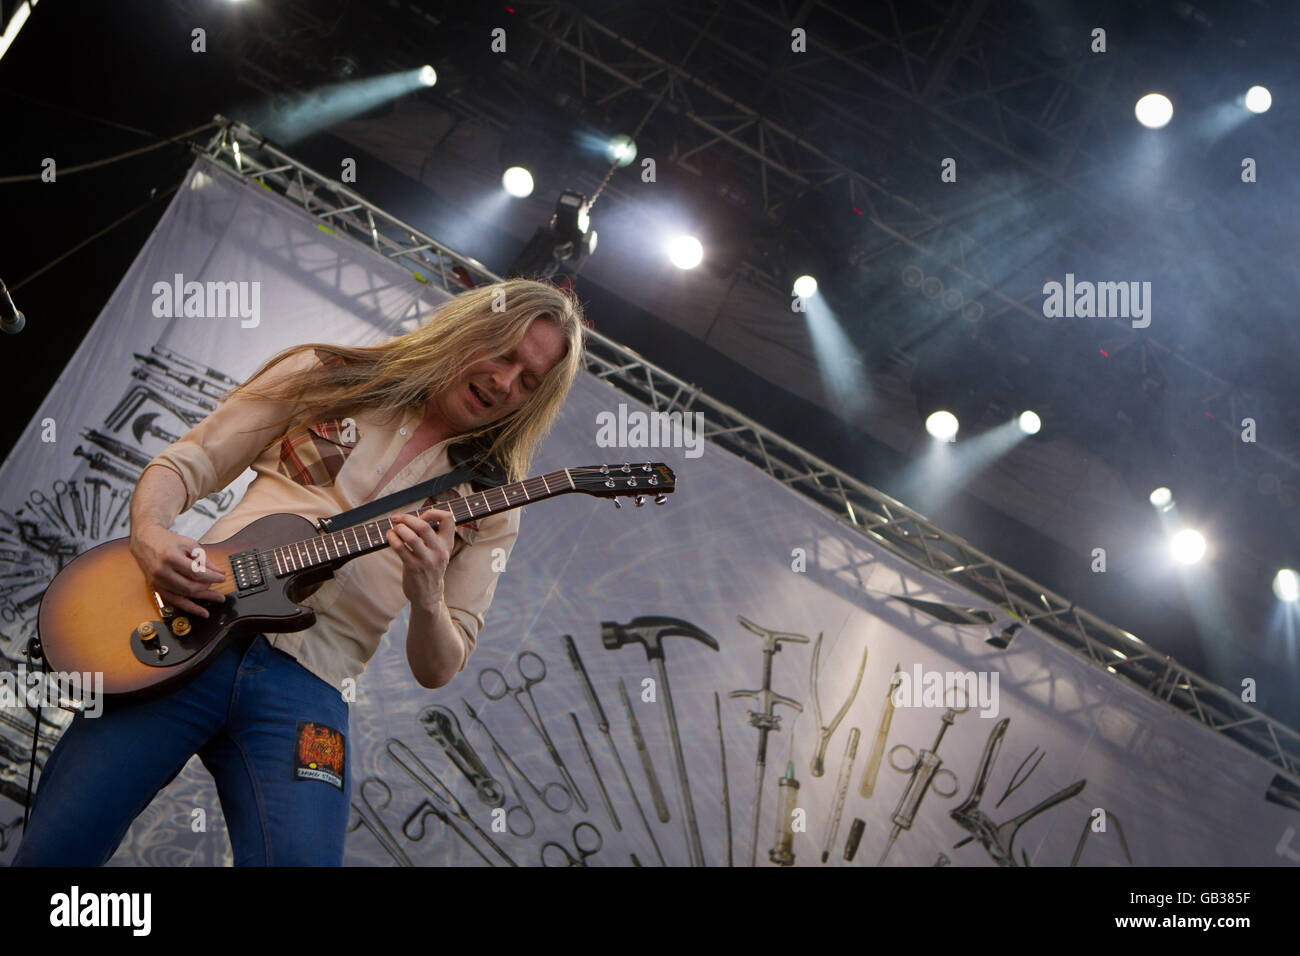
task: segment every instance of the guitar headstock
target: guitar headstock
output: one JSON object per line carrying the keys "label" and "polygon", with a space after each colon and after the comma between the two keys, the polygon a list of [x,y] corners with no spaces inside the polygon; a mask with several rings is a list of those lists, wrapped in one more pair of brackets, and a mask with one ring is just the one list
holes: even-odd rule
{"label": "guitar headstock", "polygon": [[653,496],[656,504],[664,504],[667,496],[675,490],[675,474],[669,466],[662,462],[645,462],[584,466],[567,469],[576,490],[596,496],[615,499],[615,507],[620,507],[619,497],[635,497],[637,506],[643,505],[646,497]]}

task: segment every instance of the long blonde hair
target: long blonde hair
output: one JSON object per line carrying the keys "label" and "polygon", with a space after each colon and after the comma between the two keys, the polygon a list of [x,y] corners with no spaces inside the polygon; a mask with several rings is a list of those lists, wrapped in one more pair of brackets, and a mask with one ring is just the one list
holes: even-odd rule
{"label": "long blonde hair", "polygon": [[[522,340],[534,319],[554,321],[566,338],[566,352],[522,405],[508,416],[461,437],[477,437],[513,482],[525,478],[536,450],[560,414],[564,400],[582,364],[584,318],[581,305],[573,295],[545,282],[516,278],[476,288],[457,295],[439,307],[418,329],[377,345],[353,347],[324,343],[299,344],[276,353],[226,399],[241,394],[282,401],[293,399],[305,403],[286,419],[281,435],[310,422],[341,417],[363,408],[387,411],[425,407],[429,396],[449,387],[466,366],[485,357],[506,353]],[[256,385],[256,379],[275,365],[310,348],[341,359],[287,375],[273,387]]]}

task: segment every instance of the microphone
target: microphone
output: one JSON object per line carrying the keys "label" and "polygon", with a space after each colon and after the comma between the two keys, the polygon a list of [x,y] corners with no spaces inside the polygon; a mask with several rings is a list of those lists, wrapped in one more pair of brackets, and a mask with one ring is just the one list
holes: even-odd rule
{"label": "microphone", "polygon": [[21,332],[25,325],[25,317],[23,313],[17,310],[9,293],[2,280],[0,280],[0,332],[13,335]]}

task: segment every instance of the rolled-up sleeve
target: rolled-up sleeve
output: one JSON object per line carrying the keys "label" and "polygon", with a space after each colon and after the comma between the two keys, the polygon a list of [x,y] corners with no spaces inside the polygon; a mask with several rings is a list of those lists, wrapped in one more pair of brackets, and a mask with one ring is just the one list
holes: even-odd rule
{"label": "rolled-up sleeve", "polygon": [[453,621],[460,629],[465,645],[465,656],[458,670],[464,670],[472,653],[499,580],[517,538],[521,517],[521,509],[514,509],[480,521],[478,531],[473,543],[461,549],[450,561],[444,575],[444,600]]}
{"label": "rolled-up sleeve", "polygon": [[[230,397],[176,441],[152,458],[145,467],[162,465],[176,472],[184,483],[186,498],[183,511],[189,510],[198,500],[229,485],[255,460],[263,447],[283,432],[283,419],[295,409],[292,402],[270,401],[247,395]],[[257,380],[259,386],[274,384],[291,374],[320,364],[319,358],[310,350],[304,350],[280,362]]]}

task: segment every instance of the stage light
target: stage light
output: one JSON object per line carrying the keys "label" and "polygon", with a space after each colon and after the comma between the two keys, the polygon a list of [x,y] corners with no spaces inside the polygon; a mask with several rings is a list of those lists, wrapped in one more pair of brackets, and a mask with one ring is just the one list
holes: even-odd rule
{"label": "stage light", "polygon": [[691,269],[696,267],[702,260],[703,251],[702,244],[695,238],[691,236],[679,236],[668,242],[667,253],[671,262],[680,269]]}
{"label": "stage light", "polygon": [[950,412],[941,410],[933,413],[927,417],[925,425],[928,433],[935,438],[947,442],[954,442],[959,428],[958,418]]}
{"label": "stage light", "polygon": [[509,194],[517,198],[525,198],[533,193],[534,185],[533,178],[527,169],[515,165],[504,172],[502,178],[502,185]]}
{"label": "stage light", "polygon": [[1188,565],[1198,562],[1203,556],[1206,550],[1206,543],[1204,537],[1198,532],[1192,529],[1183,529],[1175,534],[1171,540],[1171,549],[1174,559],[1180,563]]}
{"label": "stage light", "polygon": [[1034,412],[1030,410],[1026,410],[1019,415],[1018,424],[1022,432],[1029,435],[1037,434],[1041,429],[1041,418]]}
{"label": "stage light", "polygon": [[1251,87],[1245,95],[1245,105],[1247,109],[1256,114],[1264,113],[1270,108],[1272,100],[1270,91],[1264,87],[1256,85]]}
{"label": "stage light", "polygon": [[1168,511],[1173,505],[1173,499],[1172,492],[1166,487],[1161,486],[1155,489],[1149,494],[1149,500],[1152,505],[1162,512]]}
{"label": "stage light", "polygon": [[585,207],[586,199],[584,195],[567,189],[559,197],[551,221],[550,226],[563,241],[577,241],[586,230],[589,220]]}
{"label": "stage light", "polygon": [[587,198],[581,193],[567,189],[561,193],[549,226],[560,250],[562,261],[574,255],[585,256],[593,253],[596,245],[596,234],[591,228]]}
{"label": "stage light", "polygon": [[437,74],[433,67],[429,65],[425,65],[419,70],[418,77],[420,83],[427,87],[431,87],[436,84]]}
{"label": "stage light", "polygon": [[546,227],[538,227],[529,242],[507,269],[506,275],[512,277],[546,277],[554,274],[562,262],[579,263],[595,251],[597,240],[596,230],[590,228],[587,199],[581,192],[566,190],[560,194],[553,213]]}
{"label": "stage light", "polygon": [[635,158],[637,154],[637,148],[635,142],[629,137],[621,134],[610,139],[606,148],[606,157],[620,168],[630,164]]}
{"label": "stage light", "polygon": [[1293,570],[1284,568],[1278,571],[1273,582],[1273,590],[1277,598],[1284,602],[1293,603],[1300,599],[1300,576]]}
{"label": "stage light", "polygon": [[[955,442],[959,427],[964,435],[976,433],[989,414],[993,399],[994,382],[1001,377],[999,358],[994,349],[978,343],[972,335],[958,328],[955,333],[927,343],[918,349],[909,384],[915,398],[916,411],[931,435],[945,442]],[[1002,404],[995,418],[1012,428],[1009,438],[1015,435],[1015,425],[1007,420],[1011,411]]]}
{"label": "stage light", "polygon": [[1171,101],[1161,93],[1149,93],[1140,98],[1135,105],[1135,115],[1139,122],[1148,128],[1155,129],[1162,128],[1171,120],[1173,113],[1173,107]]}
{"label": "stage light", "polygon": [[811,298],[817,292],[818,284],[815,278],[810,275],[801,275],[793,282],[793,291],[795,295],[803,299]]}

